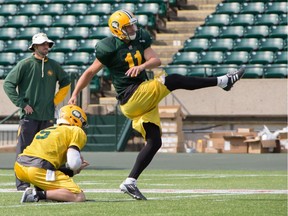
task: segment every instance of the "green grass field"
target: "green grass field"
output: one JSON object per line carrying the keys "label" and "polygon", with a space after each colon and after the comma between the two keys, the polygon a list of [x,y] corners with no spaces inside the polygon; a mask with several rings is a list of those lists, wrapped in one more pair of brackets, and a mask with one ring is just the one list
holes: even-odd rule
{"label": "green grass field", "polygon": [[118,189],[120,183],[126,176],[129,170],[83,170],[80,175],[75,177],[75,181],[79,184],[86,194],[87,202],[81,203],[41,202],[20,204],[20,199],[23,192],[16,192],[14,184],[14,175],[13,170],[0,170],[0,216],[17,216],[23,215],[32,216],[47,215],[51,216],[66,215],[82,215],[125,216],[129,215],[146,216],[158,216],[162,215],[169,216],[183,216],[190,215],[201,216],[205,215],[214,216],[221,216],[225,215],[234,216],[238,215],[245,216],[287,216],[287,173],[284,171],[202,171],[180,170],[168,171],[170,170],[148,170],[144,172],[139,180],[138,186],[149,201],[137,201],[122,193]]}

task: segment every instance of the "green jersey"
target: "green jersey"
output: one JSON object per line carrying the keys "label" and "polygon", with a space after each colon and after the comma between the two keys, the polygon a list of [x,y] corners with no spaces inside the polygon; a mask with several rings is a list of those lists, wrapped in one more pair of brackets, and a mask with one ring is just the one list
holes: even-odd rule
{"label": "green jersey", "polygon": [[35,58],[33,54],[31,57],[21,60],[9,73],[4,82],[4,89],[7,95],[15,106],[22,108],[20,115],[20,119],[26,115],[24,109],[25,105],[30,105],[34,111],[32,114],[27,115],[28,118],[36,120],[50,120],[54,119],[54,113],[55,109],[54,100],[57,80],[59,84],[59,88],[62,88],[70,84],[70,80],[68,74],[64,72],[60,64],[52,59],[47,58],[43,61]]}
{"label": "green jersey", "polygon": [[146,79],[146,74],[144,70],[136,77],[125,76],[125,72],[131,67],[139,65],[145,62],[144,54],[144,50],[151,46],[152,41],[151,37],[147,31],[143,29],[139,29],[136,39],[126,43],[116,37],[111,36],[103,39],[96,44],[96,58],[104,65],[108,68],[111,74],[112,82],[116,91],[118,95],[117,97],[120,101],[123,98],[125,90],[130,86],[134,85],[138,85]]}

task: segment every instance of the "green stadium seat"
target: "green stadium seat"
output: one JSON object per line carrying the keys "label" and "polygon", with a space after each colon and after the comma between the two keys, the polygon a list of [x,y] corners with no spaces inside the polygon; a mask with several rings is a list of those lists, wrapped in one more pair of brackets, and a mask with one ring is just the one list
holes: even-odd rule
{"label": "green stadium seat", "polygon": [[14,39],[16,37],[17,33],[17,28],[11,27],[3,27],[2,29],[1,27],[0,36],[0,40],[5,40]]}
{"label": "green stadium seat", "polygon": [[18,62],[22,60],[31,56],[32,54],[32,52],[20,52],[19,54],[18,52],[16,58],[17,62]]}
{"label": "green stadium seat", "polygon": [[218,37],[220,32],[220,30],[218,26],[200,26],[196,28],[195,31],[194,37],[197,38],[211,38]]}
{"label": "green stadium seat", "polygon": [[78,47],[77,51],[89,52],[90,53],[95,52],[95,47],[97,43],[98,41],[99,43],[99,39],[83,39],[79,41]]}
{"label": "green stadium seat", "polygon": [[26,0],[8,0],[4,1],[10,4],[24,4],[28,1]]}
{"label": "green stadium seat", "polygon": [[100,16],[98,15],[84,15],[82,16],[83,15],[77,17],[77,19],[76,26],[83,27],[92,27],[99,26],[100,24]]}
{"label": "green stadium seat", "polygon": [[223,26],[220,31],[220,33],[219,37],[222,38],[233,38],[233,39],[242,37],[244,34],[244,27],[242,26]]}
{"label": "green stadium seat", "polygon": [[287,14],[287,11],[288,5],[287,1],[284,1],[280,2],[269,2],[264,6],[266,6],[265,9],[265,13],[275,13],[279,14],[284,13],[282,14]]}
{"label": "green stadium seat", "polygon": [[219,3],[216,7],[216,13],[221,14],[237,14],[239,13],[241,8],[240,7],[240,3],[238,2],[227,2],[225,3]]}
{"label": "green stadium seat", "polygon": [[5,48],[5,41],[4,40],[0,40],[0,52],[3,52]]}
{"label": "green stadium seat", "polygon": [[1,52],[0,55],[0,65],[6,65],[4,66],[12,65],[16,64],[16,53],[12,52]]}
{"label": "green stadium seat", "polygon": [[62,15],[60,16],[58,15],[54,17],[53,21],[51,26],[56,27],[73,27],[76,23],[76,16],[72,15]]}
{"label": "green stadium seat", "polygon": [[198,53],[196,52],[178,52],[174,54],[172,60],[172,64],[174,65],[178,64],[177,65],[181,64],[190,65],[198,63],[199,59]]}
{"label": "green stadium seat", "polygon": [[149,26],[149,16],[145,14],[139,14],[141,15],[136,15],[138,21],[138,25],[140,25],[141,27],[145,27],[144,28]]}
{"label": "green stadium seat", "polygon": [[209,39],[205,38],[192,38],[187,40],[184,42],[183,49],[181,50],[186,51],[195,51],[199,52],[200,51],[204,51],[208,49],[209,47]]}
{"label": "green stadium seat", "polygon": [[249,52],[245,51],[230,51],[232,52],[228,52],[225,54],[223,63],[228,64],[233,64],[242,65],[248,63],[249,59]]}
{"label": "green stadium seat", "polygon": [[112,35],[110,30],[108,26],[104,26],[106,27],[94,27],[90,29],[90,31],[89,38],[94,39],[101,39]]}
{"label": "green stadium seat", "polygon": [[274,53],[270,51],[260,51],[254,52],[254,51],[250,53],[249,59],[249,63],[252,64],[270,64],[274,62]]}
{"label": "green stadium seat", "polygon": [[258,39],[256,38],[239,38],[234,41],[234,43],[233,50],[238,51],[253,51],[258,49],[259,45]]}
{"label": "green stadium seat", "polygon": [[75,1],[73,0],[50,0],[50,3],[60,3],[65,4],[72,3]]}
{"label": "green stadium seat", "polygon": [[135,13],[136,9],[136,5],[133,3],[115,3],[112,8],[112,11],[116,11],[122,9],[124,9],[130,11],[130,12]]}
{"label": "green stadium seat", "polygon": [[264,13],[265,9],[265,5],[264,2],[245,2],[241,4],[241,8],[240,13],[245,14],[245,13],[252,14]]}
{"label": "green stadium seat", "polygon": [[188,69],[188,71],[187,76],[198,77],[209,77],[213,75],[212,72],[212,65],[208,64],[197,64],[195,65],[191,65]]}
{"label": "green stadium seat", "polygon": [[24,27],[28,25],[29,21],[29,17],[25,15],[20,15],[16,16],[8,16],[8,17],[5,24],[6,27]]}
{"label": "green stadium seat", "polygon": [[89,34],[89,28],[87,27],[69,27],[68,29],[67,27],[66,33],[64,37],[66,39],[81,39],[88,38]]}
{"label": "green stadium seat", "polygon": [[58,15],[62,15],[64,12],[64,4],[54,3],[50,3],[52,4],[45,4],[42,6],[42,10],[41,15],[54,15],[52,16]]}
{"label": "green stadium seat", "polygon": [[163,68],[163,70],[169,75],[173,74],[177,74],[185,76],[187,76],[188,72],[188,66],[184,65],[169,65]]}
{"label": "green stadium seat", "polygon": [[27,3],[35,3],[40,5],[45,4],[50,2],[50,0],[27,0]]}
{"label": "green stadium seat", "polygon": [[283,49],[284,47],[284,40],[281,38],[262,38],[260,41],[260,45],[259,50],[264,51],[278,51]]}
{"label": "green stadium seat", "polygon": [[108,26],[108,21],[110,16],[106,15],[102,15],[100,18],[99,26],[106,27]]}
{"label": "green stadium seat", "polygon": [[231,14],[230,20],[231,18],[230,25],[233,25],[238,26],[236,25],[242,26],[246,26],[253,25],[255,19],[253,14],[233,14],[232,16]]}
{"label": "green stadium seat", "polygon": [[53,19],[51,15],[39,15],[37,16],[32,16],[30,17],[28,26],[31,27],[42,27],[40,28],[48,27],[52,25]]}
{"label": "green stadium seat", "polygon": [[48,57],[49,58],[50,58],[56,61],[60,64],[61,64],[61,65],[65,63],[65,53],[63,52],[49,52]]}
{"label": "green stadium seat", "polygon": [[215,65],[212,69],[212,73],[214,77],[226,75],[228,72],[232,72],[238,69],[240,67],[236,64],[217,64],[219,65]]}
{"label": "green stadium seat", "polygon": [[6,21],[6,20],[5,16],[0,16],[0,27],[4,26],[4,25]]}
{"label": "green stadium seat", "polygon": [[280,52],[281,51],[277,52],[276,51],[274,63],[281,64],[287,64],[288,62],[288,58],[287,51],[282,51]]}
{"label": "green stadium seat", "polygon": [[88,5],[84,3],[75,3],[73,4],[67,4],[64,11],[64,14],[69,15],[77,15],[77,16],[81,15],[85,15],[87,13],[88,9]]}
{"label": "green stadium seat", "polygon": [[42,30],[48,35],[50,39],[54,40],[56,39],[60,39],[64,37],[65,33],[65,28],[61,27],[47,27]]}
{"label": "green stadium seat", "polygon": [[86,52],[71,52],[66,55],[65,64],[68,65],[85,65],[89,64],[91,59],[90,58],[90,53]]}
{"label": "green stadium seat", "polygon": [[154,15],[158,15],[160,10],[160,7],[158,3],[138,3],[136,7],[135,14],[141,14]]}
{"label": "green stadium seat", "polygon": [[281,21],[280,20],[278,16],[278,14],[258,14],[257,16],[256,14],[255,25],[269,25],[267,26],[275,25],[279,25],[277,24]]}
{"label": "green stadium seat", "polygon": [[22,27],[21,29],[20,27],[17,33],[16,39],[23,39],[30,40],[31,42],[33,35],[34,35],[40,32],[41,32],[41,28],[37,27],[25,27],[27,28]]}
{"label": "green stadium seat", "polygon": [[229,25],[230,20],[230,16],[227,14],[211,14],[207,16],[205,20],[205,26],[224,26]]}
{"label": "green stadium seat", "polygon": [[264,70],[264,78],[287,78],[287,70],[288,72],[287,64],[270,64],[266,66]]}
{"label": "green stadium seat", "polygon": [[82,73],[81,67],[80,67],[77,65],[62,65],[63,70],[67,73],[76,75],[80,75],[81,71]]}
{"label": "green stadium seat", "polygon": [[269,34],[269,27],[265,25],[260,25],[258,26],[247,26],[245,29],[244,34],[243,36],[247,38],[260,38],[267,37]]}
{"label": "green stadium seat", "polygon": [[96,93],[100,91],[101,87],[100,79],[96,74],[92,79],[90,83],[89,84],[90,92],[92,93]]}
{"label": "green stadium seat", "polygon": [[288,34],[288,26],[286,25],[278,25],[276,26],[271,26],[269,30],[270,31],[269,36],[269,37],[276,38],[285,38],[283,39],[287,38]]}
{"label": "green stadium seat", "polygon": [[15,4],[0,4],[0,13],[2,16],[15,15],[17,12],[17,5]]}
{"label": "green stadium seat", "polygon": [[112,6],[108,3],[103,3],[99,4],[92,4],[88,7],[88,11],[87,14],[102,15],[108,15],[112,13]]}
{"label": "green stadium seat", "polygon": [[91,4],[99,1],[93,0],[74,0],[74,3],[80,3]]}
{"label": "green stadium seat", "polygon": [[37,15],[41,13],[41,5],[37,4],[20,4],[18,7],[18,9],[17,14],[20,15]]}
{"label": "green stadium seat", "polygon": [[288,22],[287,14],[280,14],[279,17],[280,18],[279,25],[287,25],[288,24],[287,20]]}
{"label": "green stadium seat", "polygon": [[55,52],[65,52],[63,53],[75,51],[77,48],[77,40],[73,39],[57,39],[55,42],[55,44],[52,49],[54,53]]}
{"label": "green stadium seat", "polygon": [[246,66],[245,73],[243,77],[244,78],[262,78],[264,74],[264,68],[262,64],[249,64],[247,65]]}
{"label": "green stadium seat", "polygon": [[224,56],[223,52],[219,51],[210,51],[206,52],[201,52],[199,58],[200,56],[199,60],[199,64],[213,64],[211,65],[217,64],[221,64],[223,62]]}
{"label": "green stadium seat", "polygon": [[28,46],[29,48],[30,42],[27,40],[8,40],[7,42],[6,40],[5,47],[5,52],[21,52],[28,51]]}
{"label": "green stadium seat", "polygon": [[209,50],[212,51],[229,51],[233,49],[233,39],[231,38],[215,38],[210,40]]}

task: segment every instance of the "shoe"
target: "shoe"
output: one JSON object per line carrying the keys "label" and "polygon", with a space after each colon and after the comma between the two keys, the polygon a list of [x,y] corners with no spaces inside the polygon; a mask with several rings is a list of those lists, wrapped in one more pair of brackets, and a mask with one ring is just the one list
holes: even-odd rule
{"label": "shoe", "polygon": [[18,187],[17,186],[17,191],[25,191],[28,187],[29,189],[29,185],[22,185]]}
{"label": "shoe", "polygon": [[225,75],[228,77],[228,81],[226,87],[223,88],[224,90],[229,91],[233,86],[236,82],[242,78],[245,72],[245,67],[241,67],[240,69],[233,72],[231,72]]}
{"label": "shoe", "polygon": [[137,200],[147,200],[147,199],[139,190],[135,184],[126,184],[122,183],[120,186],[121,191],[128,194],[129,195],[133,198]]}
{"label": "shoe", "polygon": [[27,202],[38,202],[39,200],[36,196],[35,198],[35,193],[33,188],[26,188],[26,190],[24,191],[20,202],[22,203]]}

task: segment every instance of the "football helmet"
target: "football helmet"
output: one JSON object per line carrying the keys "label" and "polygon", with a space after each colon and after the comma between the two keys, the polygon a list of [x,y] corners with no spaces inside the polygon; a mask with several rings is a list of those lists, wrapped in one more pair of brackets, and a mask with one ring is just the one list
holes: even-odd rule
{"label": "football helmet", "polygon": [[87,126],[87,117],[84,111],[79,107],[75,105],[65,105],[67,106],[63,106],[59,111],[59,114],[57,120],[57,124],[69,124],[67,125],[82,127],[80,128]]}
{"label": "football helmet", "polygon": [[[134,15],[134,14],[129,11],[125,10],[118,10],[111,15],[108,21],[108,23],[111,33],[115,36],[122,40],[134,40],[136,37],[137,25],[136,27],[137,19]],[[127,26],[131,26],[134,28],[134,32],[135,32],[133,35],[129,34],[126,29]]]}

